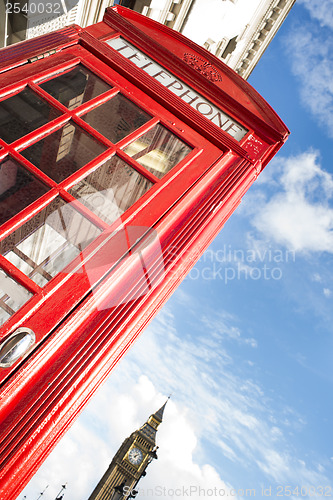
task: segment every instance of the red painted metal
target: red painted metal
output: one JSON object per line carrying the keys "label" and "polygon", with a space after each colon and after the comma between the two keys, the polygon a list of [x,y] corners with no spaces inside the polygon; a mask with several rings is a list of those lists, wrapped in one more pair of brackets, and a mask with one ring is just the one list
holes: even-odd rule
{"label": "red painted metal", "polygon": [[[0,410],[0,495],[3,500],[15,498],[23,488],[105,378],[168,298],[207,247],[240,202],[243,195],[285,141],[289,132],[277,115],[253,88],[219,60],[181,35],[128,9],[117,7],[107,10],[103,22],[82,30],[78,27],[72,27],[0,50],[0,103],[28,86],[61,115],[10,143],[0,138],[0,160],[12,158],[50,189],[1,226],[0,244],[16,230],[33,223],[34,218],[57,197],[61,198],[92,224],[100,234],[44,286],[37,284],[9,261],[6,253],[0,257],[0,269],[34,295],[0,327],[0,342],[21,327],[27,327],[36,334],[36,343],[27,355],[9,367],[0,368],[1,401]],[[70,190],[105,165],[115,154],[129,165],[130,172],[137,172],[153,185],[110,225],[85,204],[76,199]],[[54,180],[23,156],[25,149],[71,122],[105,146],[105,151],[60,182]],[[124,150],[159,124],[190,147],[191,151],[161,179],[135,156]],[[170,90],[159,78],[149,74],[106,42],[120,37],[146,56],[150,64],[162,65],[164,74],[176,79],[179,89],[184,85],[206,102],[201,109],[219,109],[235,124],[233,129],[246,128],[240,141],[224,130]],[[39,85],[80,63],[113,87],[73,109],[68,109]],[[120,93],[149,115],[146,121],[126,134],[116,143],[85,121],[86,114],[111,100]],[[41,54],[54,50],[54,54],[41,59]]]}

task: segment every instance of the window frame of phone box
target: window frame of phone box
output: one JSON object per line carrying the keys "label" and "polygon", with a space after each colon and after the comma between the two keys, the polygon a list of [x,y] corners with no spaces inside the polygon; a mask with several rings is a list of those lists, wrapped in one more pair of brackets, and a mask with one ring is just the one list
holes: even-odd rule
{"label": "window frame of phone box", "polygon": [[[152,229],[156,223],[210,167],[227,152],[227,148],[218,148],[200,135],[98,58],[81,46],[76,45],[42,60],[10,70],[4,74],[3,85],[0,91],[0,103],[28,87],[60,113],[58,117],[9,144],[0,139],[0,161],[10,157],[49,188],[47,192],[1,226],[0,242],[34,217],[58,197],[70,204],[73,208],[101,231],[85,250],[43,287],[39,286],[2,255],[0,257],[0,268],[33,295],[17,312],[6,321],[0,331],[3,340],[20,326],[27,326],[35,332],[37,345],[58,325],[109,271],[110,253],[114,265],[127,255],[130,250],[116,252],[112,243],[117,232],[140,221],[140,225]],[[108,160],[117,156],[153,184],[151,188],[110,225],[106,223],[70,194],[69,190]],[[105,146],[106,150],[61,182],[55,182],[21,154],[28,148],[61,128],[70,121],[79,126],[82,130]],[[157,125],[159,124],[190,147],[192,151],[160,179],[127,154],[124,149]],[[83,119],[88,112],[98,108],[120,93],[152,118],[115,144],[98,132]],[[39,86],[76,66],[80,64],[110,85],[111,89],[71,110],[67,108]],[[105,263],[105,274],[97,274],[93,283],[81,269],[89,261],[92,267],[94,260]],[[10,368],[0,370],[8,374]],[[50,318],[50,309],[55,312]]]}

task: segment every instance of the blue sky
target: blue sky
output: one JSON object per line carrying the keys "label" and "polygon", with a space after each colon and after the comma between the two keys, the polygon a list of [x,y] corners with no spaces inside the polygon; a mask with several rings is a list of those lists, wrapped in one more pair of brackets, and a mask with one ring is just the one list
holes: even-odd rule
{"label": "blue sky", "polygon": [[[208,496],[243,498],[241,490],[253,489],[259,498],[263,486],[270,497],[288,496],[288,486],[296,497],[312,498],[333,496],[332,402],[333,312],[332,256],[333,252],[333,159],[333,0],[298,0],[284,24],[248,80],[271,104],[292,131],[289,140],[244,198],[243,202],[190,274],[116,369],[19,498],[34,499],[49,484],[43,500],[53,499],[63,482],[68,482],[67,499],[76,500],[87,498],[124,438],[141,425],[172,393],[158,435],[159,459],[150,466],[148,474],[140,484],[140,499],[186,497],[182,489],[196,499]],[[214,488],[226,495],[210,495]]]}

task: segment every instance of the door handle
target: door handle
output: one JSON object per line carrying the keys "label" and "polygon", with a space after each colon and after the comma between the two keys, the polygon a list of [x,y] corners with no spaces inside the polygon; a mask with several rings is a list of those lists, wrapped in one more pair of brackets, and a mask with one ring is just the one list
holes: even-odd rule
{"label": "door handle", "polygon": [[12,366],[17,360],[25,355],[29,351],[31,347],[35,342],[35,334],[30,328],[20,327],[4,341],[0,345],[0,368],[4,368]]}

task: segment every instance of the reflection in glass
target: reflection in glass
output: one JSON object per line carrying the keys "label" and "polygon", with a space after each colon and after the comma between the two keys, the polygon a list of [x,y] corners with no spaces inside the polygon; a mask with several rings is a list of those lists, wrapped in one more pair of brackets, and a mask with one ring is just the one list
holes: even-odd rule
{"label": "reflection in glass", "polygon": [[167,129],[158,124],[142,136],[133,142],[124,149],[126,153],[159,178],[163,177],[167,172],[181,161],[186,155],[190,153],[192,149]]}
{"label": "reflection in glass", "polygon": [[85,121],[104,136],[108,138],[111,142],[116,143],[131,133],[150,120],[151,117],[132,102],[120,94],[117,94],[116,96],[81,117]]}
{"label": "reflection in glass", "polygon": [[24,90],[17,94],[0,102],[0,137],[7,142],[10,143],[18,139],[42,126],[61,115],[61,113],[50,105],[30,89],[27,86]]}
{"label": "reflection in glass", "polygon": [[26,302],[32,297],[32,294],[22,286],[15,281],[2,270],[0,268],[0,326],[22,306]]}
{"label": "reflection in glass", "polygon": [[48,191],[48,188],[45,186],[17,162],[7,156],[0,164],[0,224],[5,222],[18,213]]}
{"label": "reflection in glass", "polygon": [[61,182],[107,149],[105,146],[90,136],[80,127],[70,121],[64,127],[50,135],[21,152],[22,155],[56,182]]}
{"label": "reflection in glass", "polygon": [[69,192],[74,196],[83,204],[107,223],[110,224],[114,221],[141,197],[153,184],[132,168],[126,162],[115,156],[73,187]]}
{"label": "reflection in glass", "polygon": [[61,103],[71,109],[73,109],[90,100],[111,89],[112,87],[83,66],[78,64],[76,67],[44,83],[40,84],[41,87]]}
{"label": "reflection in glass", "polygon": [[40,286],[44,286],[49,281],[77,256],[86,246],[102,232],[69,204],[57,197],[44,209],[0,243],[0,253],[5,256],[8,260]]}

